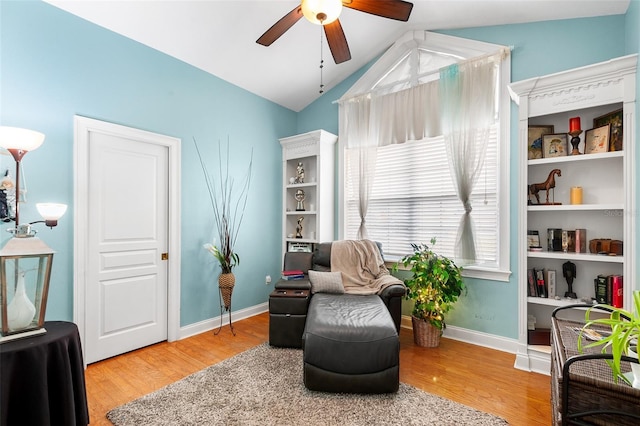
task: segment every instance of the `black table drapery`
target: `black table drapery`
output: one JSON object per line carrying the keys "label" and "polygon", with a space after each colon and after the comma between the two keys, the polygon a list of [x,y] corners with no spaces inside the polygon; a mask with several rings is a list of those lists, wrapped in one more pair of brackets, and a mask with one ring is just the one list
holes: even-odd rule
{"label": "black table drapery", "polygon": [[70,322],[54,321],[45,323],[46,334],[34,336],[0,344],[0,425],[35,425],[39,426],[56,425],[70,426],[75,425],[88,425],[89,416],[86,392],[83,360],[79,335],[76,325]]}

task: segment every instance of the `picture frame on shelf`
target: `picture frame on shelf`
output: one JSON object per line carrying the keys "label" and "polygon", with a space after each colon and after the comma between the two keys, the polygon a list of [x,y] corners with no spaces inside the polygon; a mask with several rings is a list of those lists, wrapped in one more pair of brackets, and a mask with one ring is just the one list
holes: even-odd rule
{"label": "picture frame on shelf", "polygon": [[536,230],[528,230],[527,233],[527,248],[530,252],[534,249],[541,248],[540,241],[539,232]]}
{"label": "picture frame on shelf", "polygon": [[593,119],[593,127],[596,128],[609,124],[611,125],[609,133],[609,151],[621,151],[623,148],[623,109],[618,109],[616,110]]}
{"label": "picture frame on shelf", "polygon": [[585,135],[585,154],[600,153],[608,152],[609,148],[610,124],[607,124],[602,126],[586,130]]}
{"label": "picture frame on shelf", "polygon": [[292,242],[288,242],[288,246],[287,251],[290,252],[298,252],[311,253],[313,250],[313,244],[311,243]]}
{"label": "picture frame on shelf", "polygon": [[543,158],[542,149],[542,136],[545,134],[554,134],[554,125],[528,125],[528,159],[538,159]]}
{"label": "picture frame on shelf", "polygon": [[555,134],[545,134],[542,136],[542,140],[543,158],[563,157],[568,155],[568,133],[563,133]]}

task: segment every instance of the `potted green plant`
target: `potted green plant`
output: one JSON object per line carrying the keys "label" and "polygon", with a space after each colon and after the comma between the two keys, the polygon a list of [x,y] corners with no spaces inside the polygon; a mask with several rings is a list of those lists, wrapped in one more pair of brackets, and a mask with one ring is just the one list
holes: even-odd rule
{"label": "potted green plant", "polygon": [[[403,280],[408,290],[406,298],[415,302],[412,312],[412,320],[414,335],[414,340],[417,345],[427,347],[437,347],[445,325],[444,317],[465,289],[461,274],[461,269],[450,259],[435,252],[425,244],[412,244],[413,253],[405,256],[392,268],[396,272],[400,263],[412,273],[410,278]],[[437,239],[431,238],[431,246],[435,245]]]}
{"label": "potted green plant", "polygon": [[[638,340],[640,336],[640,291],[636,290],[633,293],[633,302],[634,312],[604,304],[598,304],[588,308],[585,314],[586,322],[580,333],[578,343],[578,351],[583,352],[585,348],[602,346],[601,353],[611,353],[612,359],[606,360],[611,369],[616,383],[620,377],[626,382],[636,388],[640,388],[640,365],[633,362],[631,364],[634,377],[633,382],[621,372],[621,364],[624,356],[638,359]],[[592,330],[593,326],[606,326],[606,332],[601,333],[598,339],[586,345],[583,344],[583,335],[590,336],[594,335]],[[597,312],[601,315],[603,309],[609,313],[605,318],[597,317]]]}

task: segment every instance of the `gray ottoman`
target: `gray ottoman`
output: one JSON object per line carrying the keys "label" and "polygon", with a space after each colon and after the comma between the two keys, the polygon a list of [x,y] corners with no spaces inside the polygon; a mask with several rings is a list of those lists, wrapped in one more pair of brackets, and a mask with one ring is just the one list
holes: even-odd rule
{"label": "gray ottoman", "polygon": [[384,393],[397,392],[399,385],[399,339],[393,319],[381,298],[376,295],[325,294],[317,293],[311,298],[303,338],[304,384],[310,390],[333,392],[358,393]]}

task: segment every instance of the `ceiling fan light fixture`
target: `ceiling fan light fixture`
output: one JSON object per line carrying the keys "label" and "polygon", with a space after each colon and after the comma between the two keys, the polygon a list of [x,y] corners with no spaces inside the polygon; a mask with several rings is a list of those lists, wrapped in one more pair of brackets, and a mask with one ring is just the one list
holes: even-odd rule
{"label": "ceiling fan light fixture", "polygon": [[306,19],[312,23],[319,25],[326,25],[335,21],[339,16],[342,10],[342,0],[301,0],[301,9]]}

